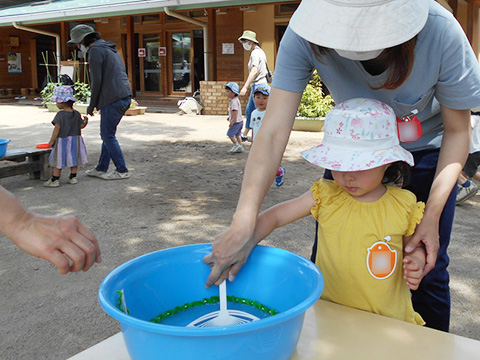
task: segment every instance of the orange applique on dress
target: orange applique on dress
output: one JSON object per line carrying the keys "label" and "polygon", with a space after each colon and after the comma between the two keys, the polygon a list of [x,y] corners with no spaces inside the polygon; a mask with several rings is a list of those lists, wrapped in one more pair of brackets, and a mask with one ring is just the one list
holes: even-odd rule
{"label": "orange applique on dress", "polygon": [[[384,241],[380,241],[375,243],[368,249],[367,260],[366,262],[368,271],[374,278],[379,279],[385,279],[392,275],[394,271],[396,266],[397,254],[397,250],[392,250],[388,244]],[[388,236],[384,239],[388,241],[392,238]]]}

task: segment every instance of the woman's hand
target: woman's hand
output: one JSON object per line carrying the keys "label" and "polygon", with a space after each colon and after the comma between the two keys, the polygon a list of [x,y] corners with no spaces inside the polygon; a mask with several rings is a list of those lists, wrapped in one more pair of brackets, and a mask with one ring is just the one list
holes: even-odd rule
{"label": "woman's hand", "polygon": [[248,88],[244,86],[244,88],[243,86],[239,93],[239,96],[245,96],[248,90]]}
{"label": "woman's hand", "polygon": [[21,249],[33,256],[41,258],[51,263],[56,266],[61,274],[65,274],[71,272],[86,271],[92,267],[95,262],[101,263],[101,253],[98,242],[90,230],[83,225],[74,217],[47,217],[26,213],[18,224],[18,230],[10,236],[11,240]]}
{"label": "woman's hand", "polygon": [[212,252],[203,259],[204,263],[211,266],[211,271],[205,286],[208,288],[214,284],[218,285],[227,277],[230,281],[234,281],[235,277],[240,269],[245,263],[251,251],[257,245],[251,241],[253,230],[249,230],[249,227],[241,224],[238,227],[233,220],[231,226],[216,237],[212,247]]}

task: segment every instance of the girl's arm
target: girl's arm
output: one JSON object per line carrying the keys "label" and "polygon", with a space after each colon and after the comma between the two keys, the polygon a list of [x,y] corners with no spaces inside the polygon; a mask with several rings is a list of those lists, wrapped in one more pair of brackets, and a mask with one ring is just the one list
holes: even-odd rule
{"label": "girl's arm", "polygon": [[410,253],[416,249],[421,242],[425,245],[427,254],[427,261],[424,270],[426,274],[434,268],[439,247],[439,220],[449,195],[454,187],[468,155],[470,140],[470,110],[455,110],[441,105],[441,111],[444,127],[444,133],[434,180],[426,204],[424,214],[421,223],[417,226],[412,238],[405,248],[406,253]]}
{"label": "girl's arm", "polygon": [[302,93],[296,93],[278,89],[273,87],[270,95],[264,120],[249,153],[240,195],[237,207],[230,226],[227,230],[217,236],[212,247],[212,253],[205,257],[204,262],[213,266],[206,284],[207,288],[213,284],[218,284],[225,278],[235,276],[243,263],[237,263],[244,260],[248,255],[247,251],[254,247],[248,244],[252,239],[260,207],[267,192],[274,179],[282,158],[293,124]]}
{"label": "girl's arm", "polygon": [[256,66],[252,66],[246,81],[239,94],[241,96],[245,96],[250,86],[250,85],[256,77],[258,73],[258,69]]}
{"label": "girl's arm", "polygon": [[[403,264],[404,274],[404,278],[407,284],[411,290],[417,290],[420,283],[422,279],[425,274],[424,269],[426,261],[426,252],[424,246],[421,245],[408,254],[404,253]],[[412,236],[404,236],[403,242],[404,246],[409,242]]]}
{"label": "girl's arm", "polygon": [[264,211],[259,215],[256,226],[254,231],[252,243],[255,245],[265,238],[275,229],[286,225],[309,215],[312,208],[315,204],[315,200],[311,191],[307,191],[306,193],[296,198],[276,205]]}
{"label": "girl's arm", "polygon": [[57,124],[56,123],[52,134],[49,143],[48,143],[50,147],[54,147],[53,146],[57,138],[61,128],[60,125]]}
{"label": "girl's arm", "polygon": [[83,120],[81,124],[81,129],[85,128],[88,124],[89,119],[87,118],[89,117],[85,116],[84,115]]}

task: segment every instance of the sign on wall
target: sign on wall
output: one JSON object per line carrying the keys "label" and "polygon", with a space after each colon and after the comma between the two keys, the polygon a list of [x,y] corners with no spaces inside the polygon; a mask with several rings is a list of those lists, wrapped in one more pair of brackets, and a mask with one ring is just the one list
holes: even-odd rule
{"label": "sign on wall", "polygon": [[8,53],[7,57],[8,59],[8,72],[11,73],[22,73],[21,57],[21,53]]}
{"label": "sign on wall", "polygon": [[146,57],[146,49],[144,48],[138,48],[138,57]]}
{"label": "sign on wall", "polygon": [[222,54],[234,54],[234,43],[222,43]]}
{"label": "sign on wall", "polygon": [[166,56],[167,54],[167,48],[165,47],[159,47],[158,50],[158,55],[161,56]]}

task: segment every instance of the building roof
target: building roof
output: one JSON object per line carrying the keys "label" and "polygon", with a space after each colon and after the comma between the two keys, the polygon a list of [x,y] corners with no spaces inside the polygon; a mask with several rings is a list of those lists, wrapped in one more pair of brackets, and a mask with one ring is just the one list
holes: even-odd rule
{"label": "building roof", "polygon": [[[0,26],[11,26],[13,22],[24,24],[36,24],[50,22],[76,20],[90,18],[99,18],[109,16],[131,15],[152,12],[162,12],[166,6],[174,10],[201,8],[231,6],[251,4],[270,3],[276,1],[258,0],[209,0],[205,1],[199,0],[45,0],[41,1],[35,1],[24,4],[0,9]],[[10,0],[11,3],[20,3],[14,0]]]}

